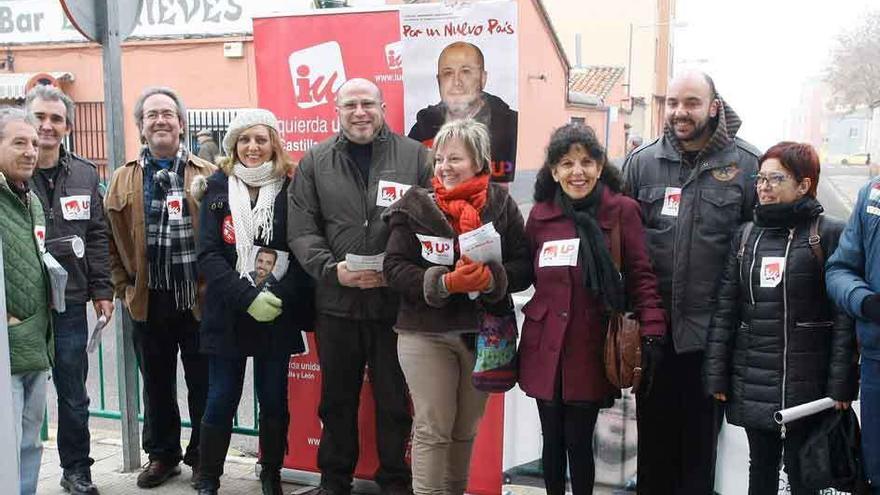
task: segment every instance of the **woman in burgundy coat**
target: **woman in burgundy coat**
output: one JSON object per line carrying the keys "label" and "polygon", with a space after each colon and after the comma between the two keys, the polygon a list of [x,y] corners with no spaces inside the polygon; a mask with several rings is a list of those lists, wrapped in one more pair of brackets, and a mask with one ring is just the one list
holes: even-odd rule
{"label": "woman in burgundy coat", "polygon": [[[572,492],[576,495],[592,493],[594,474],[592,436],[599,409],[610,406],[620,393],[605,377],[603,355],[607,313],[611,309],[631,309],[638,313],[643,337],[643,366],[648,382],[666,330],[666,319],[646,250],[639,206],[635,201],[620,194],[621,182],[617,170],[607,164],[605,152],[592,129],[583,125],[569,124],[556,130],[551,137],[545,162],[536,179],[533,207],[526,226],[526,236],[533,259],[535,294],[522,310],[525,316],[520,347],[520,388],[537,401],[544,441],[542,457],[546,489],[550,495],[565,494],[566,457],[570,466]],[[619,229],[623,276],[615,269],[610,252],[610,237],[616,225]]]}

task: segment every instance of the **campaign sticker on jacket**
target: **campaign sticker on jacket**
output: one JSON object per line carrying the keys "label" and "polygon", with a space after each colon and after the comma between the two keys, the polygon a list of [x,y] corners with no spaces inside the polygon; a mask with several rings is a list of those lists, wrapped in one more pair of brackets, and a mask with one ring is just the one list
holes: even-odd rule
{"label": "campaign sticker on jacket", "polygon": [[168,195],[166,199],[168,215],[170,220],[180,221],[183,217],[183,197],[180,195]]}
{"label": "campaign sticker on jacket", "polygon": [[236,241],[234,224],[231,215],[226,215],[223,221],[221,229],[222,237],[226,244],[234,245]]}
{"label": "campaign sticker on jacket", "polygon": [[871,188],[869,192],[869,201],[880,201],[880,183],[876,184],[874,184]]}
{"label": "campaign sticker on jacket", "polygon": [[46,230],[45,226],[38,225],[34,227],[34,233],[40,252],[45,252],[45,244]]}
{"label": "campaign sticker on jacket", "polygon": [[785,257],[763,257],[761,262],[760,283],[760,287],[765,288],[770,288],[777,287],[782,280],[785,267]]}
{"label": "campaign sticker on jacket", "polygon": [[552,241],[548,241],[544,243],[540,251],[538,263],[539,267],[568,266],[577,266],[580,238],[569,239]]}
{"label": "campaign sticker on jacket", "polygon": [[378,186],[376,206],[384,207],[388,207],[401,198],[411,186],[391,181],[380,180]]}
{"label": "campaign sticker on jacket", "polygon": [[880,216],[880,207],[875,206],[871,205],[868,205],[866,209],[867,213],[874,215]]}
{"label": "campaign sticker on jacket", "polygon": [[89,195],[73,195],[71,196],[61,197],[60,202],[62,209],[62,215],[65,220],[90,220],[90,203],[91,199]]}
{"label": "campaign sticker on jacket", "polygon": [[416,234],[421,246],[421,253],[423,258],[428,261],[435,264],[450,266],[454,265],[454,258],[453,239],[420,234]]}
{"label": "campaign sticker on jacket", "polygon": [[681,199],[681,188],[675,187],[666,187],[663,206],[661,211],[661,215],[677,217],[679,212],[679,208]]}

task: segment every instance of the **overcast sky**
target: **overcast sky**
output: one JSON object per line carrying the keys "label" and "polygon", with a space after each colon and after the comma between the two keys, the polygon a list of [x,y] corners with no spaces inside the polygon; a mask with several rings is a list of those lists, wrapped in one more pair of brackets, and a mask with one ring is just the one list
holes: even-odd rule
{"label": "overcast sky", "polygon": [[677,0],[676,25],[674,29],[675,57],[677,67],[698,67],[708,72],[715,79],[719,92],[743,118],[744,124],[739,135],[764,150],[784,138],[784,123],[799,95],[803,81],[812,76],[821,75],[827,64],[835,36],[843,29],[853,29],[870,9],[880,9],[880,2],[872,0]]}

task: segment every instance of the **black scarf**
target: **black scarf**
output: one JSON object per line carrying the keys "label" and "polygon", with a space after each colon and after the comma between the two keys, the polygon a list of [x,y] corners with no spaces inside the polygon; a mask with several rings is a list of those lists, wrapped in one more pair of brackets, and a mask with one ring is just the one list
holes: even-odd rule
{"label": "black scarf", "polygon": [[791,228],[799,224],[813,219],[824,211],[823,207],[814,197],[804,196],[799,199],[792,202],[762,205],[755,206],[754,211],[755,224],[761,227],[770,228]]}
{"label": "black scarf", "polygon": [[596,215],[601,202],[603,185],[601,181],[597,181],[596,186],[586,197],[578,200],[572,200],[561,189],[557,189],[557,201],[565,216],[573,220],[580,240],[579,259],[582,267],[583,283],[588,290],[600,297],[610,309],[617,311],[625,311],[625,304],[622,280],[621,274],[615,267],[601,228],[597,222]]}

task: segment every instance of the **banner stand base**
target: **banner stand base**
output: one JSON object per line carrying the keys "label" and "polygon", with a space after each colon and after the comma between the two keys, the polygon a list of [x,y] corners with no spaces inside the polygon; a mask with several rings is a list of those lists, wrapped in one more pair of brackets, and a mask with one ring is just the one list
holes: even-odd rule
{"label": "banner stand base", "polygon": [[[307,485],[302,489],[291,492],[292,495],[300,494],[319,486],[321,477],[320,473],[299,470],[287,468],[281,468],[281,477],[282,481],[293,483],[301,485]],[[380,490],[379,485],[374,481],[355,478],[353,482],[352,493],[375,495],[379,494]],[[261,469],[260,465],[256,463],[255,472],[258,476]]]}

